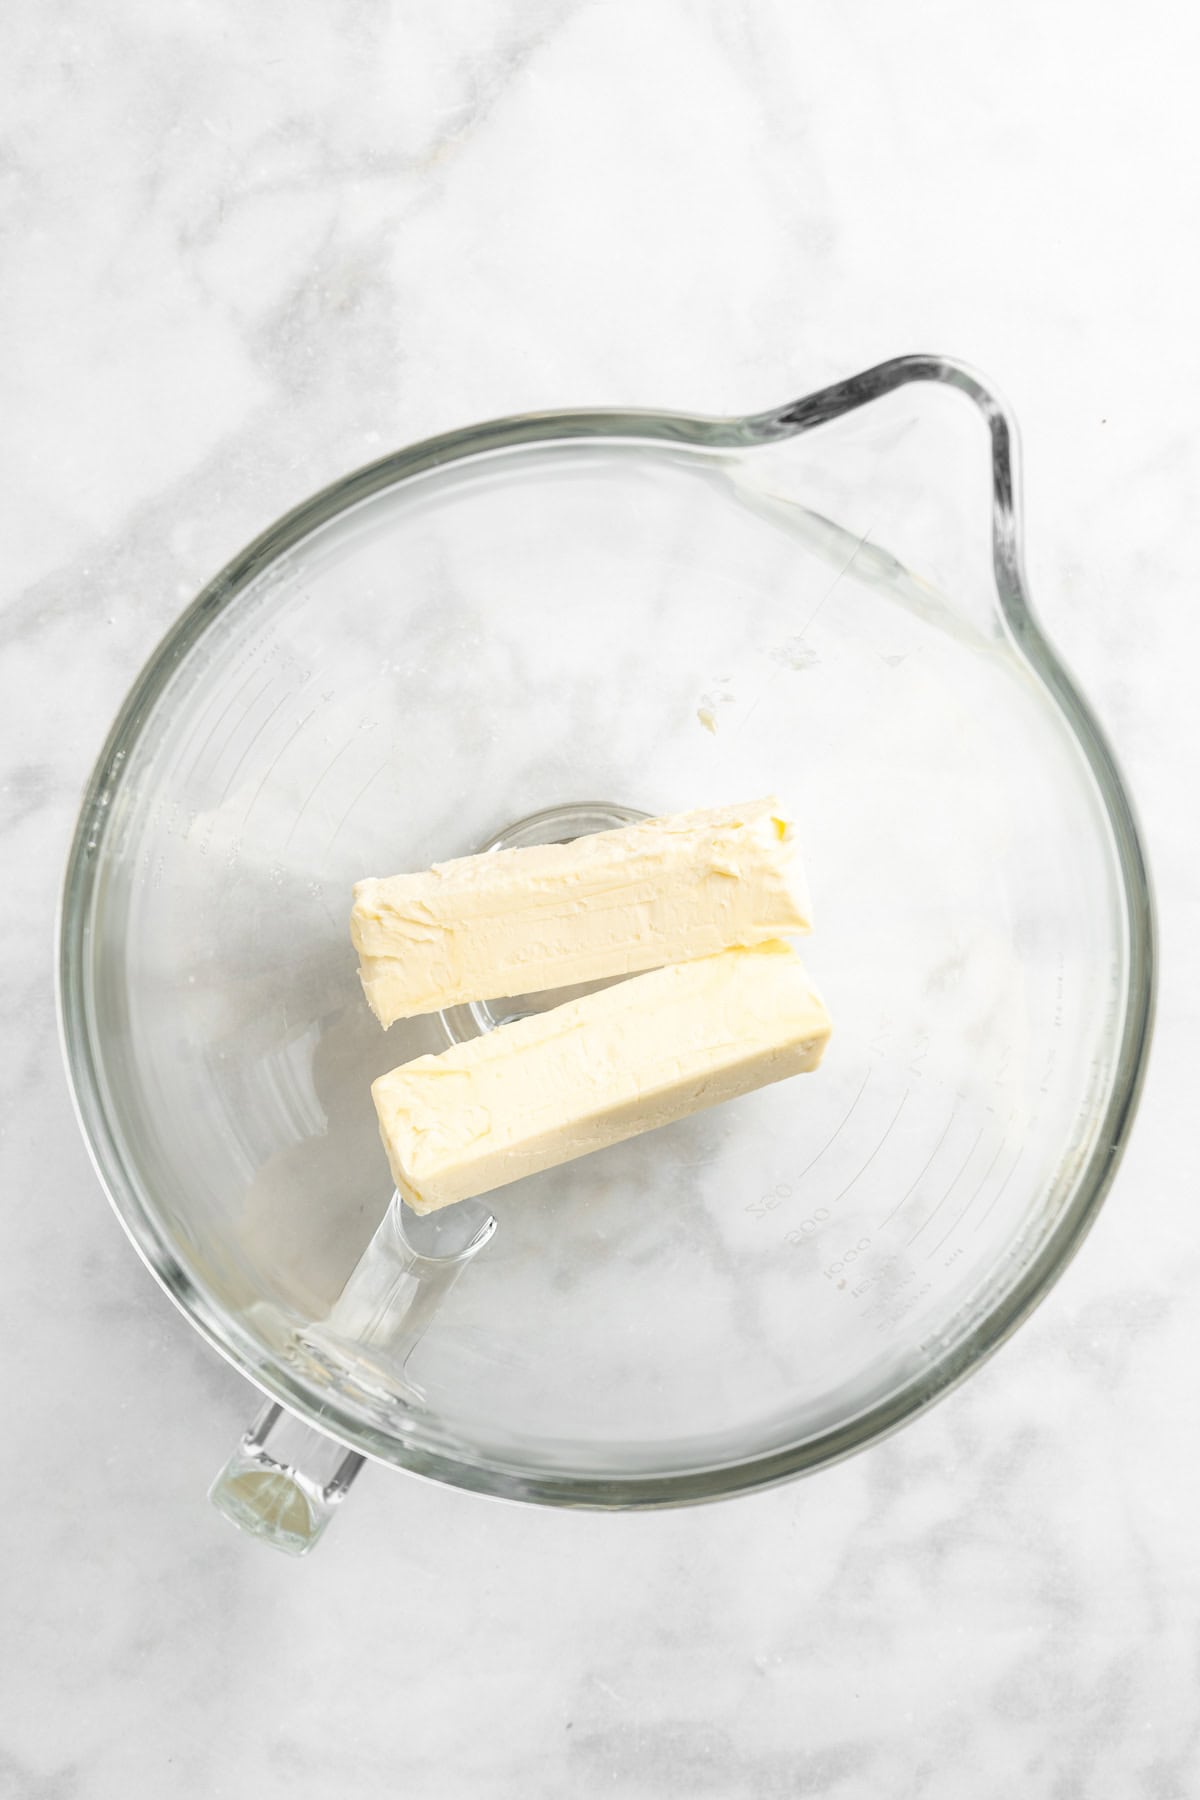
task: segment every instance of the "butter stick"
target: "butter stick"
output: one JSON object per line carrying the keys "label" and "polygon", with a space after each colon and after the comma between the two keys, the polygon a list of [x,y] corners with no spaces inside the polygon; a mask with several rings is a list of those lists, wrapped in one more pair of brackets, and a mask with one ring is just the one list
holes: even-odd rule
{"label": "butter stick", "polygon": [[582,983],[706,956],[731,946],[747,946],[811,928],[809,903],[790,822],[774,798],[745,805],[689,812],[556,844],[494,852],[437,864],[426,873],[365,880],[355,885],[351,927],[364,993],[381,1024],[447,1006]]}
{"label": "butter stick", "polygon": [[800,959],[788,945],[774,941],[652,971],[510,1024],[437,1055],[422,1056],[375,1080],[372,1092],[395,1184],[409,1205],[423,1214],[485,1192],[818,1065],[831,1029],[828,1014]]}

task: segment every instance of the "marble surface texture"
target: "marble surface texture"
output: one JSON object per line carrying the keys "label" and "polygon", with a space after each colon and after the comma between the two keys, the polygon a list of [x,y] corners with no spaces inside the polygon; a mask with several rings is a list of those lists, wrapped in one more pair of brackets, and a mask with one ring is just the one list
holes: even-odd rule
{"label": "marble surface texture", "polygon": [[[1200,1462],[1194,1444],[1200,1321],[1193,1140],[1199,932],[1192,665],[1200,645],[1189,537],[1199,484],[1197,16],[1169,1],[976,8],[724,0],[308,0],[308,4],[54,0],[0,20],[2,607],[0,611],[0,1298],[6,1340],[0,1414],[7,1457],[0,1644],[0,1795],[6,1800],[171,1796],[656,1797],[1181,1800],[1200,1792]],[[1157,1042],[1138,1130],[1100,1223],[1056,1291],[1000,1357],[907,1432],[813,1481],[711,1508],[649,1517],[518,1509],[369,1469],[319,1552],[297,1565],[238,1538],[203,1498],[254,1400],[149,1281],[103,1202],[70,1113],[53,1020],[53,913],[80,786],[129,679],[184,601],[247,538],[317,486],[386,448],[487,415],[568,404],[751,410],[907,350],[946,350],[977,363],[1008,393],[1024,429],[1032,585],[1045,621],[1111,730],[1142,809],[1158,880],[1165,960]]]}

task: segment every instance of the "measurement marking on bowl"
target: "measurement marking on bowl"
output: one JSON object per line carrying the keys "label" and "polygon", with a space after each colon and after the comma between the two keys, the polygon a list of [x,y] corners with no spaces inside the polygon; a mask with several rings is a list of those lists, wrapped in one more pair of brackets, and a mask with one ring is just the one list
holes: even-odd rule
{"label": "measurement marking on bowl", "polygon": [[802,639],[812,627],[826,603],[852,566],[871,535],[873,528],[873,522],[863,533],[823,594],[798,636]]}
{"label": "measurement marking on bowl", "polygon": [[981,1125],[967,1153],[950,1183],[928,1216],[922,1222],[907,1243],[906,1248],[910,1248],[933,1220],[953,1191],[975,1152],[983,1136],[985,1128]]}
{"label": "measurement marking on bowl", "polygon": [[218,804],[223,805],[231,792],[238,775],[255,745],[280,711],[289,701],[295,698],[296,690],[288,690],[270,711],[254,733],[238,760],[227,782]]}
{"label": "measurement marking on bowl", "polygon": [[864,1094],[871,1078],[872,1071],[869,1066],[863,1082],[847,1112],[824,1145],[799,1172],[796,1180],[801,1180],[826,1153],[838,1137],[853,1114]]}
{"label": "measurement marking on bowl", "polygon": [[353,798],[326,845],[324,853],[329,853],[345,825],[374,782],[390,767],[392,759],[391,752]]}
{"label": "measurement marking on bowl", "polygon": [[287,751],[303,729],[319,710],[319,706],[315,706],[299,722],[273,758],[253,794],[242,820],[239,830],[244,830],[248,822],[251,813],[271,776]]}
{"label": "measurement marking on bowl", "polygon": [[[871,1077],[872,1071],[869,1066],[864,1080],[849,1108],[837,1127],[823,1146],[802,1168],[794,1178],[797,1183],[802,1182],[804,1178],[832,1145],[848,1122],[862,1098]],[[767,1195],[748,1201],[743,1210],[757,1217],[764,1218],[777,1209],[783,1200],[792,1198],[795,1191],[790,1184],[785,1184],[786,1193],[777,1188]]]}
{"label": "measurement marking on bowl", "polygon": [[928,1258],[934,1257],[963,1222],[991,1174],[1007,1143],[1007,1125],[996,1149],[966,1204],[934,1246],[927,1254]]}
{"label": "measurement marking on bowl", "polygon": [[982,1227],[1003,1194],[1024,1153],[1024,1145],[1019,1150],[1008,1173],[976,1224],[975,1229],[976,1234]]}
{"label": "measurement marking on bowl", "polygon": [[[852,566],[871,534],[872,526],[863,533],[823,594],[806,622],[797,633],[791,634],[788,641],[798,646],[801,651],[818,661],[819,657],[805,645],[804,641],[826,603]],[[777,667],[765,682],[737,728],[739,733],[745,730],[769,692],[789,669],[793,672],[807,664],[794,662]],[[707,728],[715,731],[715,724]],[[701,711],[701,723],[705,722]]]}
{"label": "measurement marking on bowl", "polygon": [[357,740],[357,736],[353,735],[340,746],[311,787],[300,807],[284,840],[282,848],[287,849],[310,804],[326,779],[344,755],[353,748]]}
{"label": "measurement marking on bowl", "polygon": [[891,1221],[906,1203],[925,1176],[943,1145],[958,1114],[957,1108],[950,1115],[932,1151],[916,1177],[898,1203],[880,1223],[877,1229],[881,1229]]}
{"label": "measurement marking on bowl", "polygon": [[372,710],[368,705],[363,711],[362,716],[347,739],[333,754],[311,786],[299,811],[291,823],[291,829],[282,842],[282,848],[286,849],[295,835],[300,821],[317,795],[317,790],[345,756],[345,752],[352,751],[363,731],[374,731],[381,721],[372,717],[371,724],[367,724],[367,716]]}
{"label": "measurement marking on bowl", "polygon": [[[238,687],[222,709],[203,741],[193,756],[191,766],[194,771],[220,726],[251,681],[262,671],[254,666],[246,679]],[[260,687],[252,698],[252,702],[265,693],[271,682],[273,675],[268,671]]]}
{"label": "measurement marking on bowl", "polygon": [[898,1121],[911,1090],[906,1089],[892,1119],[860,1169],[829,1203],[831,1207],[838,1205],[866,1171],[885,1144],[892,1130]]}

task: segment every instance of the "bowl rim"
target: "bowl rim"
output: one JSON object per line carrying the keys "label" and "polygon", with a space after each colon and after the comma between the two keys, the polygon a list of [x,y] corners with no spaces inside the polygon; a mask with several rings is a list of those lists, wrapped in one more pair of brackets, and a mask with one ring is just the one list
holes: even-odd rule
{"label": "bowl rim", "polygon": [[[428,438],[349,472],[288,512],[230,560],[172,625],[137,675],[109,732],[85,790],[67,861],[57,923],[56,994],[60,1041],[75,1114],[100,1184],[142,1261],[204,1339],[261,1391],[327,1435],[366,1456],[470,1490],[546,1504],[624,1509],[682,1504],[756,1490],[833,1463],[883,1437],[925,1410],[997,1350],[1045,1297],[1079,1248],[1112,1183],[1130,1132],[1144,1082],[1155,1007],[1157,934],[1153,892],[1142,834],[1130,795],[1104,731],[1035,618],[1025,575],[1017,429],[1011,411],[972,367],[951,357],[918,354],[896,357],[767,412],[726,418],[616,409],[532,413],[501,418]],[[123,765],[175,668],[250,581],[299,541],[357,503],[430,470],[507,449],[587,441],[639,443],[718,451],[743,450],[796,436],[857,410],[909,383],[938,383],[965,395],[981,413],[990,433],[992,475],[992,563],[999,604],[1006,625],[1063,716],[1093,776],[1111,829],[1124,905],[1128,983],[1112,1086],[1094,1144],[1051,1231],[1016,1280],[966,1337],[884,1399],[839,1426],[748,1458],[684,1470],[601,1477],[591,1472],[512,1465],[393,1435],[307,1383],[301,1371],[279,1363],[218,1305],[182,1263],[138,1191],[104,1107],[97,1052],[89,1026],[84,973],[100,846]]]}

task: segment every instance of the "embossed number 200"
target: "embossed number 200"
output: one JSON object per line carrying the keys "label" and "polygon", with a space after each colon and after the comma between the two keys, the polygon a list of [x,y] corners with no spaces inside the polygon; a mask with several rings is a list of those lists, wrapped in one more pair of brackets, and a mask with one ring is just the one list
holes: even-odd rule
{"label": "embossed number 200", "polygon": [[830,1218],[830,1209],[823,1207],[817,1209],[812,1216],[801,1221],[799,1227],[788,1231],[784,1241],[791,1246],[799,1245],[809,1236],[817,1231],[822,1223]]}

